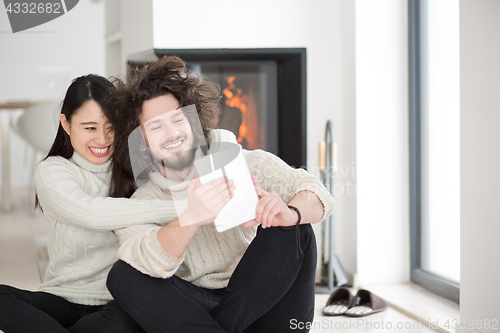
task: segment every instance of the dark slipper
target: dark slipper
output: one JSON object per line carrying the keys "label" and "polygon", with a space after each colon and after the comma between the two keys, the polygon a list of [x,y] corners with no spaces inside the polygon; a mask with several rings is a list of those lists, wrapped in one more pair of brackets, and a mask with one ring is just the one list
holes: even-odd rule
{"label": "dark slipper", "polygon": [[354,298],[349,289],[344,287],[340,287],[334,290],[329,298],[325,307],[322,313],[327,316],[332,316],[341,315],[345,313],[348,309]]}
{"label": "dark slipper", "polygon": [[365,289],[360,289],[354,297],[353,301],[349,309],[345,313],[345,315],[353,317],[359,317],[368,315],[385,310],[388,306],[386,302],[382,299],[369,291]]}

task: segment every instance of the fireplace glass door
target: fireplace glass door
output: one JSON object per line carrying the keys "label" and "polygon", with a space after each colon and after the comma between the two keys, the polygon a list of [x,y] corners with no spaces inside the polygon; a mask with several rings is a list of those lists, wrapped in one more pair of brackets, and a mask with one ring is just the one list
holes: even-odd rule
{"label": "fireplace glass door", "polygon": [[189,66],[192,72],[199,74],[201,78],[205,78],[218,84],[221,89],[222,97],[219,103],[219,121],[217,127],[232,131],[244,149],[263,149],[278,155],[278,108],[277,65],[275,61],[232,61],[214,62],[204,61],[202,62],[190,62]]}

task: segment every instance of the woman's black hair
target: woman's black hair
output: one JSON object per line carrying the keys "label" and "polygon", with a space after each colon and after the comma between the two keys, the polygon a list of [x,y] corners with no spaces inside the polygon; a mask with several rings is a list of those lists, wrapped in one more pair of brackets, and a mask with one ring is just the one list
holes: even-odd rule
{"label": "woman's black hair", "polygon": [[[104,107],[108,98],[115,87],[109,80],[101,76],[93,74],[81,76],[73,80],[67,91],[61,107],[61,114],[64,114],[68,123],[71,123],[72,117],[82,106],[85,102],[93,100],[100,106],[105,116],[109,119],[113,118],[108,108]],[[72,157],[74,150],[71,144],[69,135],[65,131],[60,122],[58,130],[52,146],[44,160],[52,156],[60,156],[68,159]],[[35,207],[41,207],[37,195],[35,198]]]}

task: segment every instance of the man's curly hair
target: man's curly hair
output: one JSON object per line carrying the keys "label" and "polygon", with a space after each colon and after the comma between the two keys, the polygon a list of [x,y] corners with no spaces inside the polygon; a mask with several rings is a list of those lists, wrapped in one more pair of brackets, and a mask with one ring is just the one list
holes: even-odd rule
{"label": "man's curly hair", "polygon": [[[191,74],[184,61],[176,56],[167,56],[143,66],[129,67],[126,83],[116,78],[114,82],[118,89],[111,96],[106,106],[113,114],[111,121],[115,135],[114,142],[113,169],[110,196],[117,197],[130,197],[136,188],[131,165],[128,143],[128,136],[140,125],[139,118],[142,113],[144,102],[163,95],[172,94],[178,102],[181,108],[190,105],[195,105],[202,128],[204,138],[209,149],[210,141],[210,130],[216,126],[219,112],[217,102],[220,98],[220,88],[216,83],[199,79],[198,75]],[[192,120],[188,118],[192,125]]]}

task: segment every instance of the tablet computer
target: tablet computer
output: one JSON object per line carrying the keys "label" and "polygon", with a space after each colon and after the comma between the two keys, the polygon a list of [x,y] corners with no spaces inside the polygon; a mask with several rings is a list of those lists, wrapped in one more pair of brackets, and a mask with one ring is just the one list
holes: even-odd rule
{"label": "tablet computer", "polygon": [[245,157],[244,157],[241,145],[232,144],[227,148],[207,155],[194,161],[195,167],[200,177],[200,182],[204,184],[221,177],[225,177],[234,181],[235,186],[234,195],[228,203],[224,206],[215,219],[214,223],[217,231],[222,232],[254,219],[256,215],[256,209],[258,198]]}

